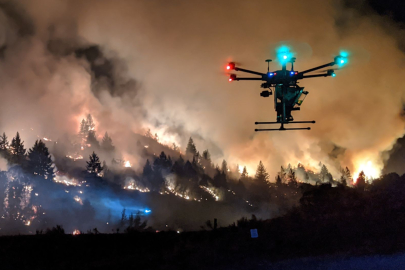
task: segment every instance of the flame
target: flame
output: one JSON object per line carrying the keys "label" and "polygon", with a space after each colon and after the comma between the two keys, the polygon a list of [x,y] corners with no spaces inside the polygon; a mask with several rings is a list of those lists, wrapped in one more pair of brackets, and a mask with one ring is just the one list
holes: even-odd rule
{"label": "flame", "polygon": [[361,171],[363,171],[367,179],[374,179],[378,178],[381,174],[381,170],[374,165],[373,165],[372,161],[369,160],[363,163],[360,163],[360,165],[356,166],[357,168],[356,172],[353,175],[353,182],[356,183],[358,177]]}
{"label": "flame", "polygon": [[130,162],[129,161],[125,161],[124,167],[130,168],[131,166]]}
{"label": "flame", "polygon": [[75,235],[80,235],[81,234],[79,230],[77,229],[75,229],[72,234]]}

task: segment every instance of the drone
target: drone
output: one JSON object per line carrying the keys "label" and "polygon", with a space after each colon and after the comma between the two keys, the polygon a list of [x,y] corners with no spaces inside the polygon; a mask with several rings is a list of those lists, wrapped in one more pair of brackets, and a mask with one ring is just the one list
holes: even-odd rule
{"label": "drone", "polygon": [[[296,60],[292,53],[284,48],[278,52],[278,59],[282,66],[282,70],[270,71],[270,65],[271,59],[267,59],[267,73],[263,73],[237,67],[235,62],[228,63],[226,67],[227,72],[233,70],[256,75],[260,77],[237,77],[236,74],[230,74],[229,82],[238,81],[245,81],[252,80],[265,81],[261,84],[261,88],[268,89],[261,92],[260,96],[265,97],[269,97],[274,94],[274,106],[277,113],[277,118],[276,122],[255,122],[255,125],[270,124],[281,124],[280,128],[272,129],[255,129],[255,131],[274,131],[297,130],[310,130],[310,127],[302,128],[285,128],[284,125],[289,124],[303,124],[301,123],[315,124],[315,121],[294,121],[292,115],[292,111],[297,111],[301,109],[301,106],[309,91],[304,91],[304,87],[298,86],[298,81],[304,79],[308,78],[336,76],[335,69],[331,68],[321,71],[317,74],[311,73],[322,69],[332,67],[336,65],[340,67],[344,65],[348,62],[348,55],[344,51],[334,58],[332,62],[302,71],[301,72],[294,70],[294,64]],[[287,64],[291,64],[291,69],[287,71]]]}

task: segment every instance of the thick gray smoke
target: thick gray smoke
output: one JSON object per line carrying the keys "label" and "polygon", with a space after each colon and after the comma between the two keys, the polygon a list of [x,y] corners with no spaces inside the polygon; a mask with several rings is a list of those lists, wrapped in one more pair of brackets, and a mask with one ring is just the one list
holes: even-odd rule
{"label": "thick gray smoke", "polygon": [[[2,0],[0,16],[0,45],[1,49],[0,76],[1,97],[0,106],[0,127],[10,134],[23,129],[23,135],[30,146],[36,135],[57,138],[65,133],[77,132],[79,119],[90,112],[98,122],[100,134],[107,130],[121,150],[125,150],[126,135],[150,128],[164,141],[174,141],[184,147],[187,139],[192,134],[199,149],[209,148],[217,160],[224,158],[230,163],[247,165],[251,175],[260,159],[274,173],[281,164],[295,164],[299,162],[314,167],[322,160],[335,174],[339,165],[348,166],[356,172],[370,161],[377,170],[382,166],[380,152],[391,147],[395,139],[403,135],[403,121],[400,115],[404,96],[404,54],[398,49],[396,37],[402,33],[394,25],[371,13],[362,17],[353,9],[346,8],[341,1],[159,1],[132,1],[118,0],[104,1]],[[311,131],[285,133],[255,134],[253,122],[275,119],[272,100],[259,98],[259,84],[245,82],[229,83],[223,73],[226,61],[234,60],[251,69],[265,70],[264,59],[275,58],[274,49],[283,42],[290,45],[297,58],[296,69],[301,70],[328,62],[341,50],[350,52],[350,62],[347,68],[337,71],[337,78],[315,79],[302,83],[310,93],[296,119],[318,121]],[[95,45],[103,56],[95,54],[93,59],[81,51]],[[125,153],[132,157],[136,153]]]}

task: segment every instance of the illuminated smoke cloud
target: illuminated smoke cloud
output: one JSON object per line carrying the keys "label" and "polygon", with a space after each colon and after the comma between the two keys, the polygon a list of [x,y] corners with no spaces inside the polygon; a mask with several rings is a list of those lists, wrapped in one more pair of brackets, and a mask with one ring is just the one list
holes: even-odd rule
{"label": "illuminated smoke cloud", "polygon": [[[0,20],[6,24],[0,30],[1,55],[0,76],[2,95],[0,102],[0,127],[10,134],[17,130],[33,128],[36,132],[22,131],[29,146],[35,139],[27,136],[41,134],[54,138],[77,131],[77,122],[89,112],[99,121],[100,132],[108,131],[120,149],[126,149],[125,143],[132,131],[140,132],[148,128],[158,131],[162,140],[169,138],[184,147],[190,134],[194,137],[199,151],[209,147],[215,161],[225,158],[230,163],[247,165],[251,175],[261,159],[274,175],[280,165],[300,163],[314,167],[322,160],[335,175],[340,165],[348,166],[355,171],[369,162],[379,169],[383,166],[379,152],[390,148],[395,140],[403,134],[403,121],[399,115],[402,108],[404,83],[402,78],[404,54],[398,49],[395,35],[400,31],[376,15],[358,16],[355,10],[344,8],[342,1],[224,1],[99,1],[21,1],[1,1]],[[275,58],[275,50],[284,40],[294,51],[297,60],[295,67],[300,70],[328,62],[343,49],[350,51],[350,63],[333,78],[309,80],[301,84],[310,92],[300,112],[293,116],[298,120],[316,120],[318,124],[309,132],[254,134],[254,122],[275,119],[272,100],[259,98],[259,84],[240,82],[231,84],[223,74],[225,63],[230,60],[241,62],[244,66],[257,70],[266,70],[264,59]],[[268,10],[278,10],[269,14]]]}

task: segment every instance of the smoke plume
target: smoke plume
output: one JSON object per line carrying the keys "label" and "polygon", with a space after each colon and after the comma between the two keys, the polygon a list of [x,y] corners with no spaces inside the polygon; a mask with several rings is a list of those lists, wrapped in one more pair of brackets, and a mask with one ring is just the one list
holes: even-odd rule
{"label": "smoke plume", "polygon": [[[208,148],[215,160],[226,159],[231,164],[247,165],[251,175],[260,159],[274,175],[280,165],[300,163],[314,167],[321,161],[335,174],[340,166],[347,166],[355,171],[370,160],[376,168],[382,169],[381,152],[391,148],[396,138],[404,135],[403,120],[401,116],[404,94],[404,53],[399,49],[397,38],[403,34],[394,24],[371,12],[361,13],[344,5],[344,1],[168,1],[128,1],[122,0],[100,1],[2,0],[0,4],[0,88],[0,128],[10,135],[19,130],[30,146],[37,136],[59,137],[77,132],[79,120],[89,112],[95,117],[100,135],[107,131],[121,150],[125,150],[127,138],[134,132],[142,132],[148,128],[157,133],[162,141],[175,142],[184,148],[189,136],[193,136],[200,151]],[[254,121],[274,121],[273,100],[260,98],[259,84],[248,82],[229,83],[222,69],[227,61],[234,60],[253,70],[266,70],[265,59],[275,58],[275,48],[281,44],[290,45],[297,58],[296,69],[301,70],[329,62],[343,49],[350,52],[350,62],[347,68],[337,71],[337,78],[310,79],[300,84],[310,93],[303,106],[294,116],[296,120],[317,120],[316,124],[311,131],[275,133],[254,133]]]}

